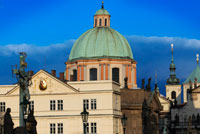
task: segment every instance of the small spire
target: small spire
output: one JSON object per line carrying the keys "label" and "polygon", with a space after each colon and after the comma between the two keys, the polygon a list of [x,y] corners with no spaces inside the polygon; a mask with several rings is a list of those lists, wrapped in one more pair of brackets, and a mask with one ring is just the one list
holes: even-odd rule
{"label": "small spire", "polygon": [[155,84],[157,84],[157,71],[155,71]]}
{"label": "small spire", "polygon": [[172,57],[172,63],[174,61],[173,56],[173,50],[174,44],[171,44]]}
{"label": "small spire", "polygon": [[104,1],[102,0],[102,9],[104,9]]}
{"label": "small spire", "polygon": [[199,64],[199,54],[197,52],[196,57],[197,64]]}
{"label": "small spire", "polygon": [[157,82],[157,71],[155,71],[155,89],[153,89],[157,92],[159,92],[159,90]]}
{"label": "small spire", "polygon": [[176,71],[175,63],[174,65],[173,51],[174,47],[173,49],[174,45],[175,44],[171,44],[171,48],[172,56],[170,67],[169,70],[170,68],[170,77],[167,81],[167,84],[173,84],[171,85],[175,84],[179,84],[180,82],[180,81],[176,76],[175,69]]}

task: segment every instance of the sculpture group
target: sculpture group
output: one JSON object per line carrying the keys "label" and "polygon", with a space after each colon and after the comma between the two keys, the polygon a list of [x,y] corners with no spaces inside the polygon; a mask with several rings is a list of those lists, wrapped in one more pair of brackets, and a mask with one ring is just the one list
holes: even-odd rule
{"label": "sculpture group", "polygon": [[[20,68],[18,69],[14,69],[13,72],[16,76],[18,81],[19,89],[19,122],[20,126],[14,129],[13,128],[14,124],[11,117],[10,112],[11,114],[11,109],[9,108],[7,108],[7,110],[4,116],[4,134],[37,134],[36,128],[37,124],[37,121],[35,120],[34,113],[33,109],[30,109],[30,96],[29,89],[28,87],[32,84],[31,81],[31,76],[28,71],[27,73],[25,70],[27,66],[27,63],[25,62],[26,54],[25,52],[20,52]],[[27,115],[27,119],[25,118]]]}

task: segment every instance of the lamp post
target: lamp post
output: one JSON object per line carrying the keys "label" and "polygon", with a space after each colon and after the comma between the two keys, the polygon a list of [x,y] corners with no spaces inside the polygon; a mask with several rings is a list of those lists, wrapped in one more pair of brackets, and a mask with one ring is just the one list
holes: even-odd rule
{"label": "lamp post", "polygon": [[89,112],[87,112],[85,107],[84,106],[83,112],[80,113],[82,117],[83,124],[83,128],[84,134],[86,134],[86,130],[88,119]]}
{"label": "lamp post", "polygon": [[123,134],[125,134],[125,129],[127,128],[125,128],[127,123],[127,119],[128,119],[125,115],[124,113],[121,119],[121,121],[123,128]]}

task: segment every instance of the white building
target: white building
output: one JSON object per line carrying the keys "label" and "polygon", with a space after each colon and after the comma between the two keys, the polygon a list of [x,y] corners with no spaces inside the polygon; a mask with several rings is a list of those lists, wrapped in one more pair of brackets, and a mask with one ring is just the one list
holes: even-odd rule
{"label": "white building", "polygon": [[[100,133],[104,134],[119,133],[121,132],[121,123],[120,119],[121,115],[120,100],[120,91],[119,84],[108,80],[106,81],[94,81],[74,82],[70,82],[67,84],[43,70],[41,70],[32,77],[32,84],[29,88],[31,96],[31,107],[34,108],[34,114],[38,123],[37,128],[39,134],[67,134],[78,134],[83,133],[83,128],[82,119],[80,114],[83,110],[84,105],[89,113],[88,124],[88,131],[93,134]],[[5,111],[6,108],[11,108],[11,115],[14,121],[15,127],[19,126],[19,86],[15,85],[11,86],[0,86],[0,109],[1,113]],[[47,88],[45,89],[40,88],[40,83],[43,82],[47,83]]]}

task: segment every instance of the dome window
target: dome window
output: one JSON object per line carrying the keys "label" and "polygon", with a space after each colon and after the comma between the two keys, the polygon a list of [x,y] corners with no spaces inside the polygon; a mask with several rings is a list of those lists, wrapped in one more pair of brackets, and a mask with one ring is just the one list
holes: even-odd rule
{"label": "dome window", "polygon": [[96,68],[92,68],[91,70],[90,68],[90,80],[97,80],[97,69]]}
{"label": "dome window", "polygon": [[95,19],[95,28],[97,25],[97,19]]}
{"label": "dome window", "polygon": [[99,26],[103,25],[102,24],[102,19],[99,19]]}
{"label": "dome window", "polygon": [[73,70],[73,72],[71,73],[74,73],[70,76],[70,80],[73,81],[77,81],[77,70]]}
{"label": "dome window", "polygon": [[172,99],[176,99],[176,92],[174,91],[172,91],[171,95]]}
{"label": "dome window", "polygon": [[119,68],[113,68],[112,71],[112,80],[118,83],[119,83]]}
{"label": "dome window", "polygon": [[105,26],[107,26],[107,19],[105,19]]}

